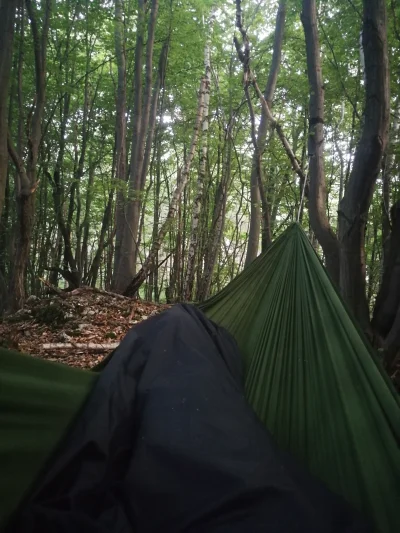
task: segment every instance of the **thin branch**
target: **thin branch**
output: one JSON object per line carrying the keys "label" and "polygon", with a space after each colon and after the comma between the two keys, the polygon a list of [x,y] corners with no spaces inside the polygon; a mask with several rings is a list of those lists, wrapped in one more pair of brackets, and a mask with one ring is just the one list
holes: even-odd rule
{"label": "thin branch", "polygon": [[28,178],[24,164],[18,153],[14,146],[11,136],[10,132],[8,132],[7,141],[8,147],[8,151],[9,155],[15,166],[19,177],[18,184],[18,188],[17,195],[25,195],[27,196],[33,192],[30,182]]}

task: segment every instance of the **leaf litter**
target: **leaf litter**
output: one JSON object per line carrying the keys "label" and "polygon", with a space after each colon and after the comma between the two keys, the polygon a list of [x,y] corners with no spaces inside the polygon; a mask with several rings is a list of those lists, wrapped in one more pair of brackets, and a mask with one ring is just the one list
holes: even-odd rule
{"label": "leaf litter", "polygon": [[102,361],[118,344],[130,329],[140,322],[160,313],[170,306],[121,296],[113,293],[87,288],[82,288],[72,291],[38,298],[33,296],[28,299],[24,308],[11,315],[6,315],[0,323],[0,346],[20,351],[40,358],[58,362],[75,367],[89,369]]}

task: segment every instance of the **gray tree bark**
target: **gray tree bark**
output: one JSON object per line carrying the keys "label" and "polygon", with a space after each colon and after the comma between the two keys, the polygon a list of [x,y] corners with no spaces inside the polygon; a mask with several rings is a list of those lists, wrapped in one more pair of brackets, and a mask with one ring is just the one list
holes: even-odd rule
{"label": "gray tree bark", "polygon": [[124,191],[127,177],[126,174],[126,65],[125,34],[123,18],[124,6],[124,0],[115,0],[115,20],[114,35],[116,56],[118,72],[117,98],[116,105],[116,130],[115,137],[116,149],[115,176],[117,187],[115,214],[116,233],[115,244],[114,267],[114,274],[118,271],[121,255],[121,248],[125,222],[124,203]]}
{"label": "gray tree bark", "polygon": [[44,111],[46,82],[46,59],[48,32],[51,13],[52,0],[44,0],[43,5],[43,20],[40,34],[36,10],[31,0],[24,0],[30,21],[33,41],[35,68],[35,97],[33,107],[28,118],[28,146],[26,164],[22,159],[20,155],[14,148],[10,135],[8,137],[8,146],[9,154],[16,167],[18,176],[16,189],[17,203],[17,241],[15,250],[13,274],[10,285],[10,300],[12,308],[18,308],[23,305],[25,298],[25,276],[29,255],[34,217],[35,195],[37,184],[37,165],[41,133],[42,119]]}
{"label": "gray tree bark", "polygon": [[205,47],[204,62],[205,67],[204,106],[202,124],[202,130],[200,164],[198,175],[196,195],[194,199],[192,217],[190,240],[187,261],[186,275],[184,291],[184,299],[191,302],[193,295],[193,289],[195,273],[195,265],[199,242],[199,222],[203,198],[203,193],[206,177],[206,168],[208,145],[209,109],[211,78],[211,70],[210,47],[208,41]]}
{"label": "gray tree bark", "polygon": [[144,189],[143,166],[146,140],[148,133],[150,115],[152,88],[153,53],[156,22],[158,10],[158,0],[153,0],[149,17],[146,48],[145,83],[143,105],[142,101],[142,70],[144,42],[145,8],[146,0],[139,0],[136,50],[135,51],[135,66],[134,79],[135,89],[133,119],[133,128],[129,174],[129,189],[119,263],[115,275],[115,290],[120,291],[124,290],[136,272],[136,263],[138,250],[139,224],[140,220],[141,198]]}
{"label": "gray tree bark", "polygon": [[369,329],[369,312],[366,297],[365,258],[365,231],[369,208],[376,180],[380,170],[382,158],[388,141],[389,115],[389,77],[387,43],[386,0],[363,0],[363,18],[362,41],[365,63],[365,87],[366,99],[362,134],[356,149],[353,166],[344,196],[339,206],[339,238],[341,247],[340,262],[340,283],[342,294],[364,329]]}
{"label": "gray tree bark", "polygon": [[8,96],[12,59],[14,29],[14,25],[17,2],[17,0],[1,0],[0,3],[0,95],[0,217],[3,209],[7,179],[8,155],[7,141],[8,121],[8,104],[9,100]]}
{"label": "gray tree bark", "polygon": [[156,254],[160,248],[163,241],[168,231],[170,225],[176,214],[180,197],[185,188],[188,181],[191,164],[195,153],[199,135],[199,131],[204,110],[204,97],[206,80],[202,79],[200,84],[198,106],[193,135],[189,151],[187,155],[181,177],[177,179],[177,185],[172,195],[167,215],[158,233],[157,238],[153,241],[151,249],[147,257],[138,273],[134,277],[127,287],[124,293],[125,296],[131,296],[135,295],[151,271],[157,266],[154,261]]}
{"label": "gray tree bark", "polygon": [[[258,171],[259,173],[259,159],[264,151],[266,146],[268,127],[268,118],[264,111],[262,112],[257,134],[257,148],[254,149],[251,174],[250,183],[250,219],[249,236],[245,264],[248,265],[257,257],[258,253],[260,237],[261,214],[260,207],[261,203]],[[280,68],[283,39],[286,15],[286,0],[281,0],[277,11],[272,58],[267,83],[264,93],[264,97],[270,109],[271,109],[278,76]]]}
{"label": "gray tree bark", "polygon": [[326,189],[324,167],[324,90],[321,65],[317,20],[316,4],[315,0],[303,0],[301,18],[304,30],[306,46],[308,79],[310,87],[308,152],[309,160],[309,189],[308,193],[310,224],[324,252],[327,269],[333,281],[339,285],[339,246],[336,236],[331,227],[327,216],[326,209],[327,194]]}

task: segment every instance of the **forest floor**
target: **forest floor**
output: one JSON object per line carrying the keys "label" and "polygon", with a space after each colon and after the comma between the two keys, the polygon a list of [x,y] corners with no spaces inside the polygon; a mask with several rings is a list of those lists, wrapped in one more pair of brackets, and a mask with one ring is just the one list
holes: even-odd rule
{"label": "forest floor", "polygon": [[[168,305],[158,304],[129,298],[116,294],[88,288],[83,288],[68,292],[48,295],[42,298],[31,296],[23,309],[14,314],[6,316],[0,324],[0,346],[30,354],[34,356],[82,368],[91,368],[102,361],[119,343],[131,327],[140,322],[167,309]],[[396,388],[400,391],[400,359],[390,376]]]}
{"label": "forest floor", "polygon": [[124,297],[116,294],[85,288],[40,298],[30,296],[24,308],[12,315],[6,316],[0,324],[0,346],[21,351],[41,358],[83,368],[91,368],[97,364],[116,347],[132,326],[164,310],[167,306]]}

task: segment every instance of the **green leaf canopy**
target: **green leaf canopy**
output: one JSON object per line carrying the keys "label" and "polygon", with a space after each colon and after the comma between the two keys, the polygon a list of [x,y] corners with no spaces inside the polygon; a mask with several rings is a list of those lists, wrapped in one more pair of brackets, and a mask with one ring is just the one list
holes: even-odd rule
{"label": "green leaf canopy", "polygon": [[281,446],[298,457],[309,470],[375,522],[379,532],[400,531],[399,499],[400,489],[400,468],[400,410],[398,397],[381,367],[376,355],[349,314],[303,230],[298,224],[293,224],[275,241],[273,245],[223,290],[201,307],[207,316],[230,331],[236,339],[244,357],[246,394],[251,405]]}

